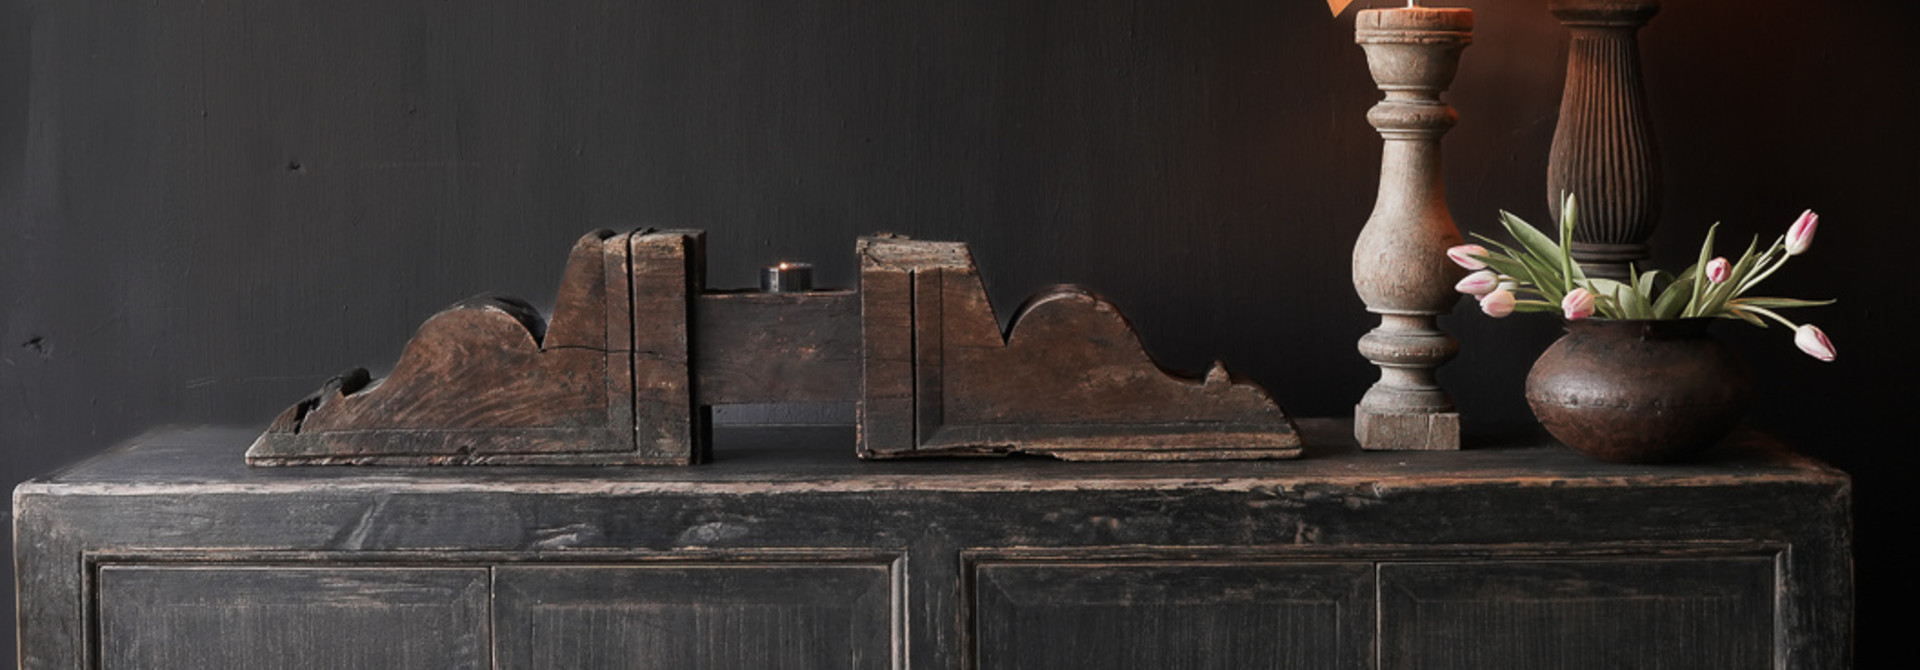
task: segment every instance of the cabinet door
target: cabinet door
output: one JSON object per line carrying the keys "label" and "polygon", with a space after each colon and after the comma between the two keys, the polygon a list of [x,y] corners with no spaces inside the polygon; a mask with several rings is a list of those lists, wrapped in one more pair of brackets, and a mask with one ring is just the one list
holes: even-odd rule
{"label": "cabinet door", "polygon": [[973,620],[976,667],[995,670],[1146,669],[1157,670],[1321,670],[1371,667],[1374,614],[1373,566],[1365,563],[1304,564],[1219,562],[1041,563],[984,563],[975,569]]}
{"label": "cabinet door", "polygon": [[887,564],[740,564],[632,566],[502,567],[496,577],[496,636],[501,668],[530,670],[623,668],[672,670],[877,669],[896,667],[899,602],[895,603],[895,577]]}
{"label": "cabinet door", "polygon": [[380,669],[485,668],[491,666],[486,641],[487,569],[300,567],[206,567],[109,565],[99,569],[100,668],[134,670]]}
{"label": "cabinet door", "polygon": [[1776,613],[1775,563],[1772,557],[1737,557],[1410,564],[1381,565],[1381,633],[1387,656],[1382,667],[1391,670],[1434,670],[1500,668],[1559,670],[1638,668],[1725,670],[1773,668]]}

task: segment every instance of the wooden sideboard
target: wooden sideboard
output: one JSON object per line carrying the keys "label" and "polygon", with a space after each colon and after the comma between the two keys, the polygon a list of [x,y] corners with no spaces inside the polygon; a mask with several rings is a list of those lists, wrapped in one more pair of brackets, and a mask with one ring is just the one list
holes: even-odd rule
{"label": "wooden sideboard", "polygon": [[1759,434],[1736,437],[1699,464],[1655,467],[1599,464],[1554,445],[1433,452],[1358,452],[1345,424],[1307,420],[1307,457],[1296,461],[1193,463],[1064,463],[1035,458],[859,462],[849,429],[721,429],[713,464],[692,467],[522,468],[247,467],[240,458],[255,432],[228,428],[156,432],[65,471],[23,484],[14,492],[22,668],[544,668],[1089,668],[1218,669],[1291,668],[1844,668],[1851,662],[1850,479]]}

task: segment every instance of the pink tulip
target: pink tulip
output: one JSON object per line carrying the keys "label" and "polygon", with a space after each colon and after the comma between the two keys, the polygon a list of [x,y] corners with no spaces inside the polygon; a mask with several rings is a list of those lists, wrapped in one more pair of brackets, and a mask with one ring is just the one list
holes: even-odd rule
{"label": "pink tulip", "polygon": [[1482,261],[1474,257],[1479,256],[1486,256],[1490,255],[1487,249],[1480,245],[1474,244],[1465,244],[1449,248],[1446,253],[1451,260],[1462,267],[1471,270],[1479,270],[1484,269],[1488,266]]}
{"label": "pink tulip", "polygon": [[1810,246],[1818,225],[1819,218],[1817,214],[1811,210],[1806,210],[1790,227],[1786,235],[1786,250],[1789,255],[1799,255],[1805,252]]}
{"label": "pink tulip", "polygon": [[1706,269],[1707,276],[1712,283],[1717,284],[1723,283],[1729,279],[1731,272],[1731,264],[1725,257],[1716,257],[1708,262]]}
{"label": "pink tulip", "polygon": [[1594,312],[1594,297],[1586,288],[1576,288],[1565,295],[1561,304],[1565,319],[1570,320],[1577,320],[1591,316]]}
{"label": "pink tulip", "polygon": [[1835,350],[1830,340],[1822,330],[1812,324],[1803,324],[1796,330],[1795,343],[1802,351],[1822,361],[1830,362],[1835,359]]}
{"label": "pink tulip", "polygon": [[1501,283],[1498,276],[1490,270],[1480,270],[1470,274],[1457,283],[1455,288],[1459,292],[1476,296],[1483,296],[1501,287]]}
{"label": "pink tulip", "polygon": [[1497,318],[1505,317],[1513,312],[1516,300],[1514,294],[1504,289],[1497,289],[1490,292],[1480,299],[1480,306],[1483,312],[1490,316]]}

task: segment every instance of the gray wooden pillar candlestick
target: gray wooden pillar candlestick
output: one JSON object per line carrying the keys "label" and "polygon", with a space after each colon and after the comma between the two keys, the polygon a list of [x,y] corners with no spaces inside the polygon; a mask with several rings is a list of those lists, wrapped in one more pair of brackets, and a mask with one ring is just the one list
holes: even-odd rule
{"label": "gray wooden pillar candlestick", "polygon": [[1625,280],[1631,264],[1650,257],[1647,241],[1657,226],[1661,203],[1661,176],[1651,122],[1642,84],[1636,33],[1659,9],[1659,0],[1550,0],[1550,11],[1572,32],[1564,92],[1549,161],[1548,200],[1557,220],[1561,192],[1571,192],[1577,197],[1580,220],[1574,234],[1572,254],[1589,275]]}
{"label": "gray wooden pillar candlestick", "polygon": [[1386,97],[1369,111],[1368,119],[1385,140],[1376,205],[1356,244],[1352,261],[1354,286],[1370,312],[1381,315],[1381,324],[1359,340],[1359,352],[1381,369],[1381,376],[1355,408],[1355,431],[1362,448],[1384,450],[1459,449],[1459,422],[1450,397],[1434,378],[1436,368],[1456,355],[1459,344],[1437,327],[1437,316],[1449,312],[1459,299],[1453,287],[1464,272],[1445,257],[1445,250],[1462,242],[1446,205],[1441,172],[1440,138],[1456,122],[1456,113],[1439,98],[1454,77],[1461,51],[1471,42],[1472,12],[1466,8],[1414,8],[1361,11],[1357,21],[1357,41],[1365,49],[1371,74]]}

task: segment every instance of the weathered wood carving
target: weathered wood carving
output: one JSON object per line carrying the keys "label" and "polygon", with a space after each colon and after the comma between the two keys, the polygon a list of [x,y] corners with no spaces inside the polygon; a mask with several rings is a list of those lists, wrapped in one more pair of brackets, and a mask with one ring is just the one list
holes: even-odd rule
{"label": "weathered wood carving", "polygon": [[1203,379],[1182,379],[1165,373],[1147,356],[1132,328],[1113,305],[1077,287],[1060,287],[1031,298],[1014,317],[1004,337],[966,245],[867,237],[860,242],[862,316],[866,351],[860,412],[860,454],[870,457],[982,451],[1018,451],[1089,460],[1155,460],[1297,456],[1299,444],[1288,420],[1259,386],[1232,381],[1218,362]]}
{"label": "weathered wood carving", "polygon": [[483,296],[452,306],[423,324],[388,377],[373,381],[364,369],[348,371],[279,416],[247,453],[253,464],[688,464],[705,460],[708,407],[733,403],[855,402],[862,458],[1027,453],[1086,460],[1145,460],[1290,458],[1301,446],[1291,420],[1254,384],[1232,379],[1218,362],[1204,377],[1186,378],[1163,371],[1148,357],[1130,325],[1111,304],[1079,288],[1061,287],[1030,299],[1003,334],[965,244],[882,237],[860,239],[861,278],[859,291],[705,291],[703,232],[678,230],[588,234],[573,247],[551,323],[521,300]]}

